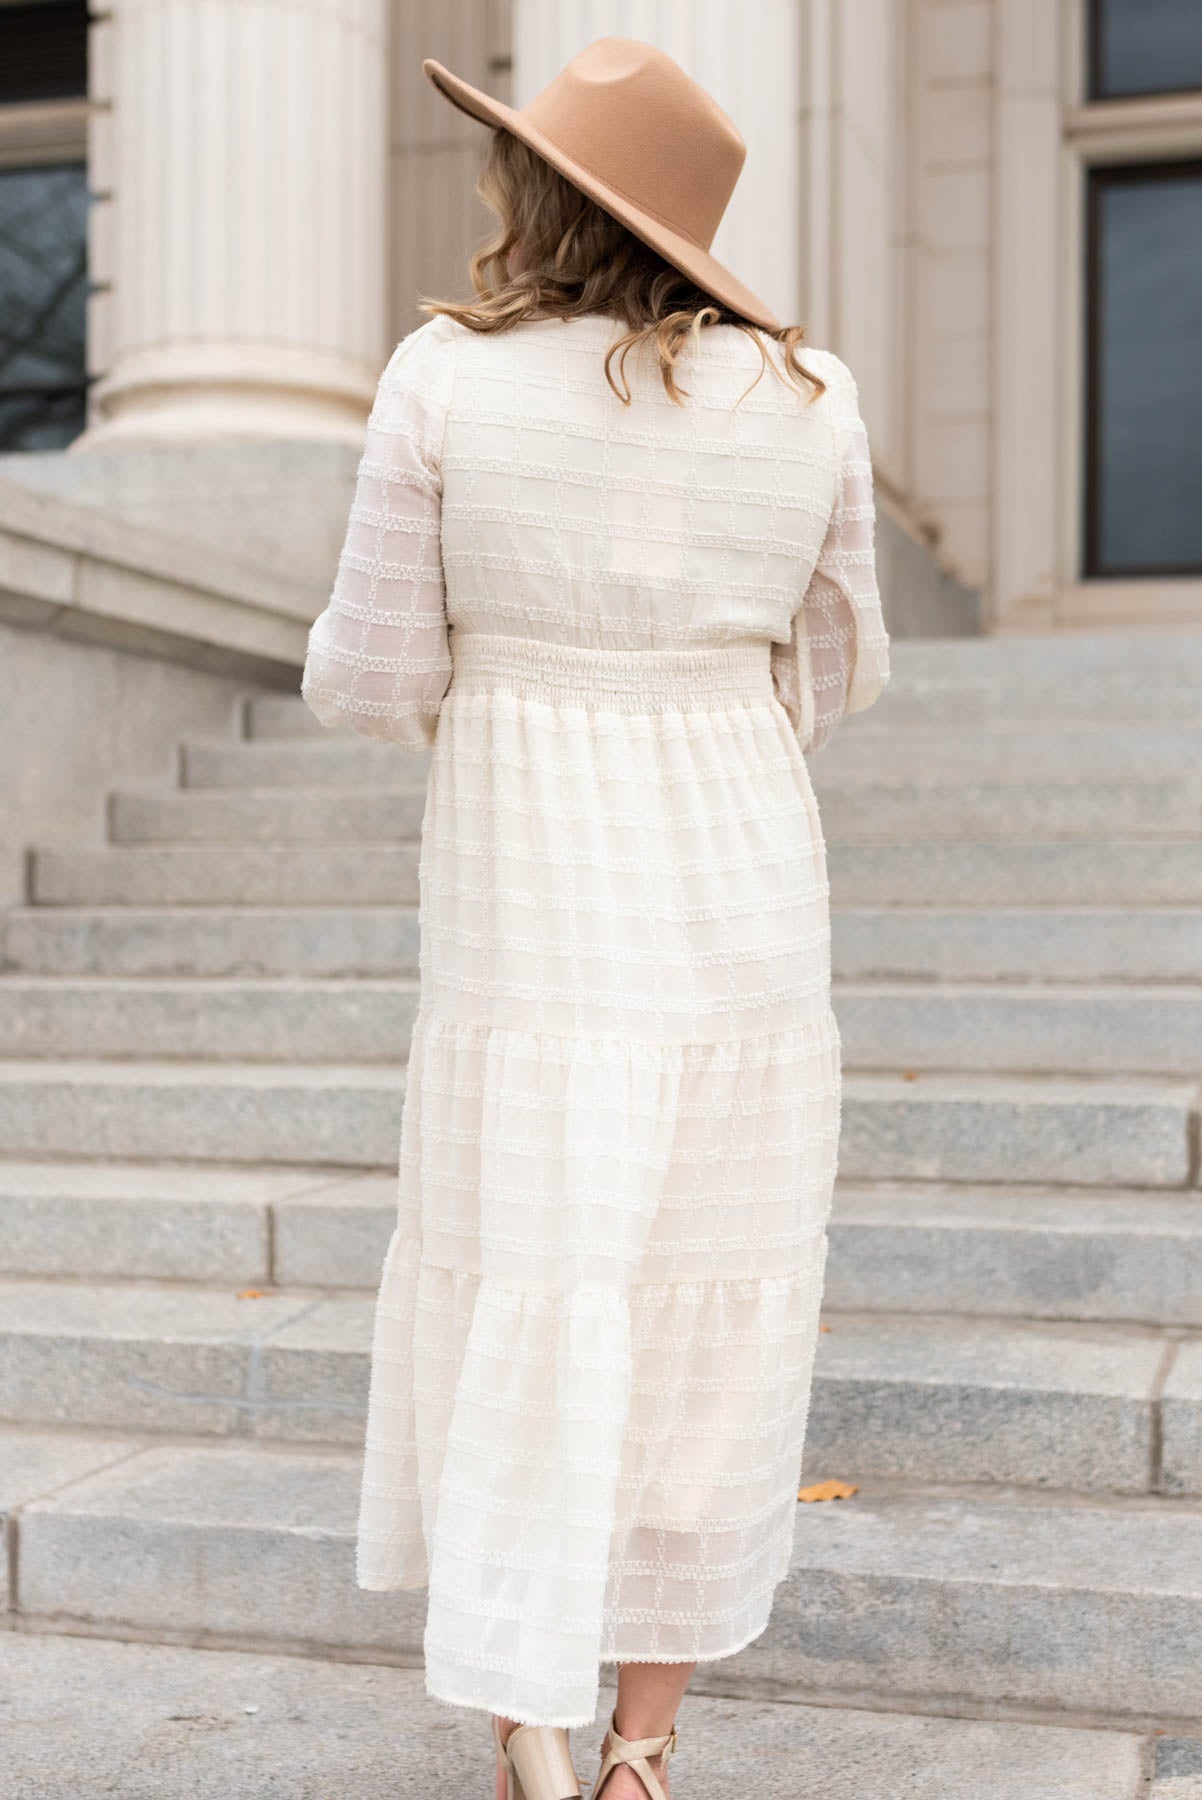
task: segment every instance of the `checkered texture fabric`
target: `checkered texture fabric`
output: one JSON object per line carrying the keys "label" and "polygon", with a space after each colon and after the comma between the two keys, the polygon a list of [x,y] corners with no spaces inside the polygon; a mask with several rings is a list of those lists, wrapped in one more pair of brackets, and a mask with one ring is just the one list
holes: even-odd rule
{"label": "checkered texture fabric", "polygon": [[626,409],[603,376],[611,323],[595,315],[483,336],[437,318],[402,341],[381,378],[333,594],[312,632],[302,691],[318,717],[430,755],[420,855],[420,986],[401,1128],[398,1219],[378,1294],[358,1546],[358,1581],[369,1589],[428,1587],[426,1682],[438,1698],[541,1724],[591,1722],[603,1662],[710,1660],[729,1655],[762,1632],[790,1557],[839,1137],[841,1045],[830,997],[829,895],[823,835],[805,756],[887,685],[889,649],[874,578],[871,468],[853,380],[829,353],[807,353],[828,391],[808,405],[734,328],[708,329],[681,363],[686,404],[672,405],[650,360],[626,365],[635,401]]}

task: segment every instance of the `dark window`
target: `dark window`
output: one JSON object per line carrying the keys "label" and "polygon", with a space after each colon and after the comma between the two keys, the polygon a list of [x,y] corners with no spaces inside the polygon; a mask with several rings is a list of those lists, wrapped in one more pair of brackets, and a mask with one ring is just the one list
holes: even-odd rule
{"label": "dark window", "polygon": [[85,95],[87,88],[87,4],[76,0],[33,0],[32,4],[0,5],[0,103],[28,102]]}
{"label": "dark window", "polygon": [[1202,89],[1202,0],[1090,0],[1090,98],[1103,99],[1162,94]]}
{"label": "dark window", "polygon": [[77,436],[85,424],[86,370],[85,348],[87,187],[85,165],[77,163],[0,169],[0,451],[58,449]]}
{"label": "dark window", "polygon": [[1202,570],[1202,330],[1202,162],[1095,169],[1089,177],[1088,238],[1089,295],[1087,408],[1086,573],[1094,575],[1193,574]]}

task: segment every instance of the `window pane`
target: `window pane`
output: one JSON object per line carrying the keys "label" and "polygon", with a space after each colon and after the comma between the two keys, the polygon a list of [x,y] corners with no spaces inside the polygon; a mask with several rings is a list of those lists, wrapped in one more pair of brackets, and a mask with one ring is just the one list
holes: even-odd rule
{"label": "window pane", "polygon": [[84,164],[0,169],[0,450],[46,448],[68,444],[81,428],[85,387],[86,231],[87,190]]}
{"label": "window pane", "polygon": [[1096,99],[1176,92],[1202,88],[1202,0],[1092,0],[1091,97]]}
{"label": "window pane", "polygon": [[1087,570],[1095,574],[1202,572],[1202,331],[1202,163],[1093,171],[1091,178],[1090,233],[1091,292],[1087,528]]}
{"label": "window pane", "polygon": [[5,103],[83,96],[87,86],[87,0],[27,0],[26,4],[0,5],[0,102]]}

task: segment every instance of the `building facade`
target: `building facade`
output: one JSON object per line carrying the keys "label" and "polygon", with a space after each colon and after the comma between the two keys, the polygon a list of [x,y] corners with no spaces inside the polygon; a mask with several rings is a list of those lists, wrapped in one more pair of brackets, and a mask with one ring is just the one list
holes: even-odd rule
{"label": "building facade", "polygon": [[0,7],[0,443],[9,473],[93,500],[106,491],[100,465],[149,447],[309,446],[316,460],[354,450],[378,372],[396,338],[420,321],[419,294],[464,291],[466,254],[487,223],[472,190],[484,133],[433,93],[419,71],[425,54],[520,105],[580,46],[609,31],[656,41],[716,94],[745,131],[749,161],[714,248],[778,309],[855,368],[872,437],[897,631],[1019,631],[1202,620],[1202,10],[1196,0],[617,0],[99,0],[92,7],[45,0]]}

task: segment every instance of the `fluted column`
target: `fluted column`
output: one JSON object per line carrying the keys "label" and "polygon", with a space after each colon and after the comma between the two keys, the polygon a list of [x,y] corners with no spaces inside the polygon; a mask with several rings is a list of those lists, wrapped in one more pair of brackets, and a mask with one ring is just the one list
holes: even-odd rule
{"label": "fluted column", "polygon": [[713,94],[737,124],[748,145],[747,162],[711,249],[788,323],[798,319],[801,186],[800,127],[800,20],[797,0],[692,0],[685,6],[678,0],[514,0],[514,90],[518,106],[527,102],[577,51],[604,34],[637,37],[662,49]]}
{"label": "fluted column", "polygon": [[99,65],[108,73],[110,117],[96,120],[109,198],[100,212],[94,258],[107,285],[93,357],[102,370],[82,447],[138,439],[361,439],[362,423],[386,349],[386,0],[111,0]]}

